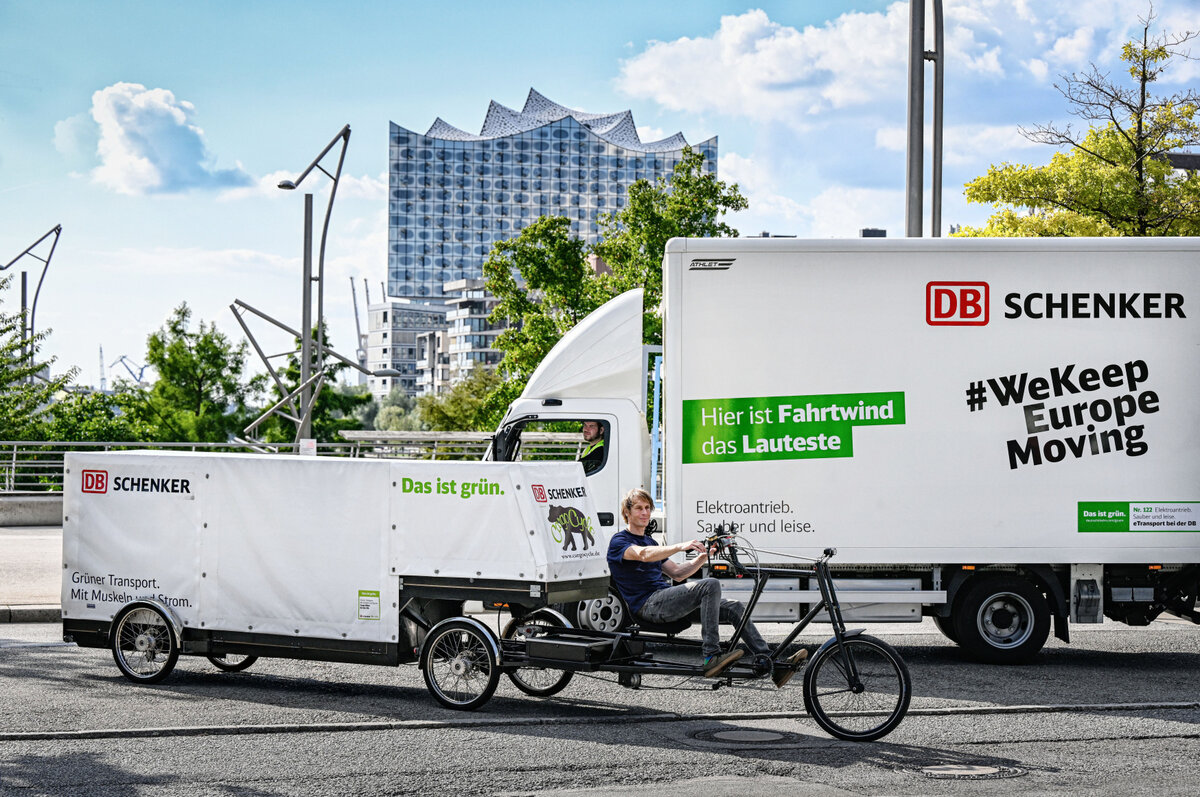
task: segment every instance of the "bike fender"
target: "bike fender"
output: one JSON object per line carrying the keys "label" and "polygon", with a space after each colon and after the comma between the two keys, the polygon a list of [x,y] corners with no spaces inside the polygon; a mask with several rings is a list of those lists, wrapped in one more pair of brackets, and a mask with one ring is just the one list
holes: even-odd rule
{"label": "bike fender", "polygon": [[[113,616],[114,620],[117,616],[132,608],[152,608],[161,612],[167,619],[176,647],[182,647],[182,623],[175,610],[162,601],[152,597],[139,599],[123,605]],[[110,647],[112,643],[112,635],[115,629],[115,621],[109,624],[108,638]]]}
{"label": "bike fender", "polygon": [[[501,663],[501,650],[494,633],[487,625],[474,618],[460,616],[448,618],[434,625],[425,636],[425,641],[433,636],[436,631],[444,625],[451,623],[458,622],[469,624],[479,631],[482,637],[488,645],[497,664]],[[419,669],[425,669],[424,640],[421,651],[418,657]]]}
{"label": "bike fender", "polygon": [[[820,646],[816,654],[809,660],[813,660],[828,648],[835,646],[838,642],[836,637],[832,637]],[[860,628],[858,629],[847,629],[843,635],[843,639],[850,639],[858,636],[864,633],[865,629]]]}

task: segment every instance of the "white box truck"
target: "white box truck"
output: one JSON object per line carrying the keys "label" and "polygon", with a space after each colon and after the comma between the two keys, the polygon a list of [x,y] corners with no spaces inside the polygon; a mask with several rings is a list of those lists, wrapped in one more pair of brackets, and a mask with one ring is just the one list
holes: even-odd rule
{"label": "white box truck", "polygon": [[65,467],[62,606],[64,637],[85,647],[112,648],[118,665],[130,680],[151,683],[167,676],[180,654],[207,656],[221,669],[243,668],[260,656],[393,665],[418,660],[426,635],[443,623],[474,624],[470,637],[482,646],[498,644],[484,624],[462,616],[464,601],[505,602],[520,610],[606,594],[609,574],[593,505],[579,464],[411,461],[241,454],[138,452],[68,453]]}
{"label": "white box truck", "polygon": [[[775,565],[834,546],[841,602],[860,620],[915,621],[931,615],[945,634],[980,660],[1026,662],[1041,649],[1051,629],[1068,641],[1070,622],[1145,625],[1165,611],[1200,623],[1200,366],[1200,239],[885,240],[690,239],[670,241],[664,257],[663,484],[666,542],[702,537],[720,523],[733,523]],[[655,443],[647,431],[641,294],[635,291],[612,300],[570,332],[548,356],[501,423],[490,456],[504,461],[519,456],[521,432],[555,422],[596,420],[605,431],[605,465],[587,478],[607,534],[619,524],[618,498],[628,487],[656,485]],[[772,584],[755,616],[761,619],[794,620],[817,595],[804,578]],[[574,606],[578,622],[605,629],[621,625],[623,606],[611,595]]]}

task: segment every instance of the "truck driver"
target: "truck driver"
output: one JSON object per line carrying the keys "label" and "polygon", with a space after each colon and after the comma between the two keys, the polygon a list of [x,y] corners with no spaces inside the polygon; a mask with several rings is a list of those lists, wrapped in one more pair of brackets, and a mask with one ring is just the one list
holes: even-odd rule
{"label": "truck driver", "polygon": [[[720,649],[719,622],[738,624],[745,610],[740,602],[721,598],[721,585],[716,578],[703,578],[672,586],[672,580],[682,581],[698,571],[707,560],[709,553],[700,539],[669,546],[660,545],[646,533],[654,506],[652,497],[643,489],[632,489],[623,498],[621,506],[627,529],[614,535],[610,542],[607,558],[614,583],[634,615],[648,622],[663,623],[680,619],[700,608],[704,677],[716,677],[744,655],[744,650],[739,647],[722,654]],[[770,649],[751,621],[744,629],[745,642],[753,654],[768,653]],[[794,667],[776,669],[773,679],[779,688],[790,680]],[[669,560],[670,555],[693,550],[697,554],[690,562],[678,563]],[[788,660],[788,665],[796,665],[806,657],[808,651],[801,649]]]}
{"label": "truck driver", "polygon": [[604,460],[604,432],[602,424],[596,421],[583,421],[582,426],[582,434],[585,446],[579,458],[583,466],[585,475],[589,475],[600,469]]}

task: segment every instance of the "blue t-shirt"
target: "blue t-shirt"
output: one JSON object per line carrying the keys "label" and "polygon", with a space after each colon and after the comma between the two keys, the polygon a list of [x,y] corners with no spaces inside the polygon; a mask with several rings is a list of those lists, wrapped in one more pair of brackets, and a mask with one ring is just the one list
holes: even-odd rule
{"label": "blue t-shirt", "polygon": [[634,535],[626,529],[612,536],[608,549],[607,559],[612,577],[620,593],[632,612],[637,613],[653,593],[671,586],[672,582],[662,571],[662,561],[654,562],[644,562],[623,559],[625,550],[631,546],[658,546],[657,542],[648,535]]}

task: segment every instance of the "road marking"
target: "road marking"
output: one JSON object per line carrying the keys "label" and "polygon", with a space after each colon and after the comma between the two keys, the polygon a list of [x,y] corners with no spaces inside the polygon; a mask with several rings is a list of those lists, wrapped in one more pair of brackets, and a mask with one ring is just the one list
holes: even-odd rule
{"label": "road marking", "polygon": [[[70,740],[314,733],[360,732],[411,730],[483,729],[496,727],[551,726],[591,724],[621,724],[671,722],[733,722],[754,720],[807,719],[809,715],[804,711],[699,714],[659,713],[631,713],[622,715],[563,718],[466,718],[450,720],[419,720],[371,722],[206,726],[52,731],[0,732],[0,742],[55,740]],[[941,707],[910,709],[906,716],[998,715],[1013,714],[1200,710],[1200,701],[1176,703],[1133,703],[1111,704]],[[1199,732],[1192,734],[1169,734],[1169,738],[1200,738]]]}

